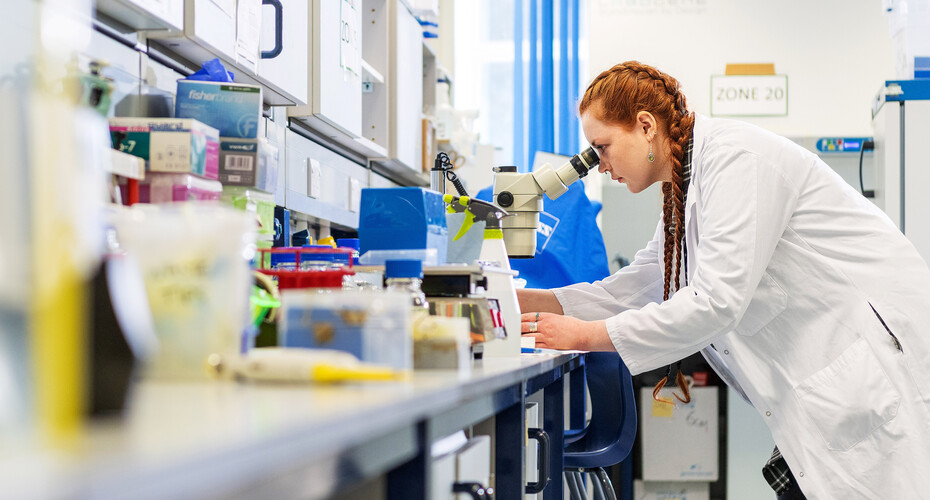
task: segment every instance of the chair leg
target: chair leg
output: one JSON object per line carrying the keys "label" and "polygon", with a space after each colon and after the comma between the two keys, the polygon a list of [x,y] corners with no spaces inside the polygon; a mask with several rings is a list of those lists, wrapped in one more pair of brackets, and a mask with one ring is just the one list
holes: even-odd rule
{"label": "chair leg", "polygon": [[585,488],[583,483],[579,481],[578,477],[579,473],[576,471],[565,471],[564,476],[569,489],[570,496],[571,500],[586,500]]}
{"label": "chair leg", "polygon": [[606,500],[617,500],[615,492],[609,477],[605,469],[599,467],[596,471],[594,480],[601,486]]}
{"label": "chair leg", "polygon": [[[604,489],[599,480],[596,476],[592,476],[592,484],[593,498],[596,500],[606,500]],[[592,470],[587,472],[584,476],[586,480],[590,473],[596,472]]]}

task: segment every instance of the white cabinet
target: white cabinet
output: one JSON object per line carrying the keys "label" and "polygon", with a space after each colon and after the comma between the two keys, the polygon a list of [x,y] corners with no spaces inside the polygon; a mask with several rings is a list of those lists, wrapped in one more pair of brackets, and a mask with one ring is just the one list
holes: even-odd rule
{"label": "white cabinet", "polygon": [[391,94],[391,113],[392,117],[389,155],[417,172],[421,172],[421,130],[423,83],[422,79],[423,57],[423,45],[422,30],[418,22],[406,8],[397,8],[392,20],[394,27],[392,44],[395,63],[391,67],[390,78],[393,84]]}
{"label": "white cabinet", "polygon": [[[386,150],[386,158],[377,161],[392,173],[409,179],[411,174],[419,174],[422,170],[422,134],[421,125],[423,101],[423,40],[421,26],[400,0],[364,0],[364,25],[365,30],[364,59],[372,71],[366,74],[366,81],[371,81],[363,98],[363,131],[366,138]],[[378,75],[386,75],[383,83],[378,81]]]}
{"label": "white cabinet", "polygon": [[304,122],[333,139],[345,143],[353,144],[362,134],[362,65],[361,61],[362,35],[362,0],[311,0],[305,21],[309,33],[303,56],[298,49],[290,59],[307,61],[307,104],[288,109],[288,117]]}
{"label": "white cabinet", "polygon": [[358,228],[358,200],[357,196],[361,189],[369,186],[369,170],[292,131],[286,131],[285,177],[285,188],[284,205],[290,210],[313,216],[349,228]]}
{"label": "white cabinet", "polygon": [[196,66],[214,58],[219,58],[227,69],[234,73],[236,82],[263,86],[263,101],[270,105],[293,105],[301,100],[281,86],[281,81],[270,81],[259,76],[255,70],[259,47],[273,45],[268,41],[261,42],[262,25],[256,17],[267,9],[269,17],[273,17],[270,8],[262,8],[259,0],[238,1],[234,0],[184,0],[184,21],[182,31],[148,31],[146,35],[153,47],[181,57]]}
{"label": "white cabinet", "polygon": [[96,0],[96,10],[130,28],[138,30],[182,30],[184,17],[184,0]]}
{"label": "white cabinet", "polygon": [[[260,60],[258,73],[261,78],[280,87],[295,98],[298,105],[308,104],[309,78],[309,66],[308,45],[310,25],[310,0],[281,0],[283,22],[281,52],[276,57]],[[261,50],[270,51],[273,47],[277,27],[271,6],[264,6],[262,13]]]}

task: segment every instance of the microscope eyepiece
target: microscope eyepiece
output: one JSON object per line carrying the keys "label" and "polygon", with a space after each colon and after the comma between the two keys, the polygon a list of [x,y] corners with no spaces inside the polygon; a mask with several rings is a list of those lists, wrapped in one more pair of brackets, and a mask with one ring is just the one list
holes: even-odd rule
{"label": "microscope eyepiece", "polygon": [[596,167],[599,163],[599,158],[593,147],[589,147],[580,153],[575,155],[571,158],[570,163],[574,169],[578,174],[579,178],[586,176],[588,171]]}

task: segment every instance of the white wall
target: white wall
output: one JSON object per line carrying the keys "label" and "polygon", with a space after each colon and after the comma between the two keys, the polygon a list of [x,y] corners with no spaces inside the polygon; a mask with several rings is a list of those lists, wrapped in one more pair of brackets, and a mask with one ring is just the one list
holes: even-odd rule
{"label": "white wall", "polygon": [[887,25],[879,0],[783,0],[779,1],[715,0],[590,0],[589,33],[590,45],[588,81],[614,64],[633,59],[655,66],[680,80],[692,110],[706,114],[710,112],[710,75],[724,74],[726,63],[774,63],[776,73],[789,75],[789,108],[787,117],[757,118],[749,120],[782,135],[871,135],[869,104],[884,80],[894,78],[894,60]]}

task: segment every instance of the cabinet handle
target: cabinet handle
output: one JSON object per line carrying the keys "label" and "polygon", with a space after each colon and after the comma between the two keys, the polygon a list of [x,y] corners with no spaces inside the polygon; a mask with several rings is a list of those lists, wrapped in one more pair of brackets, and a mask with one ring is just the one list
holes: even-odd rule
{"label": "cabinet handle", "polygon": [[466,493],[470,495],[473,500],[492,500],[493,490],[494,489],[488,488],[477,482],[465,482],[461,483],[453,483],[452,493]]}
{"label": "cabinet handle", "polygon": [[527,430],[529,439],[533,439],[537,440],[539,444],[537,456],[538,477],[538,481],[526,484],[525,493],[530,494],[537,494],[542,492],[547,485],[550,479],[550,440],[548,435],[542,428],[530,428]]}
{"label": "cabinet handle", "polygon": [[269,59],[277,57],[283,51],[283,7],[280,0],[263,0],[261,5],[271,5],[274,7],[275,15],[275,44],[273,49],[269,51],[261,51],[261,59]]}

